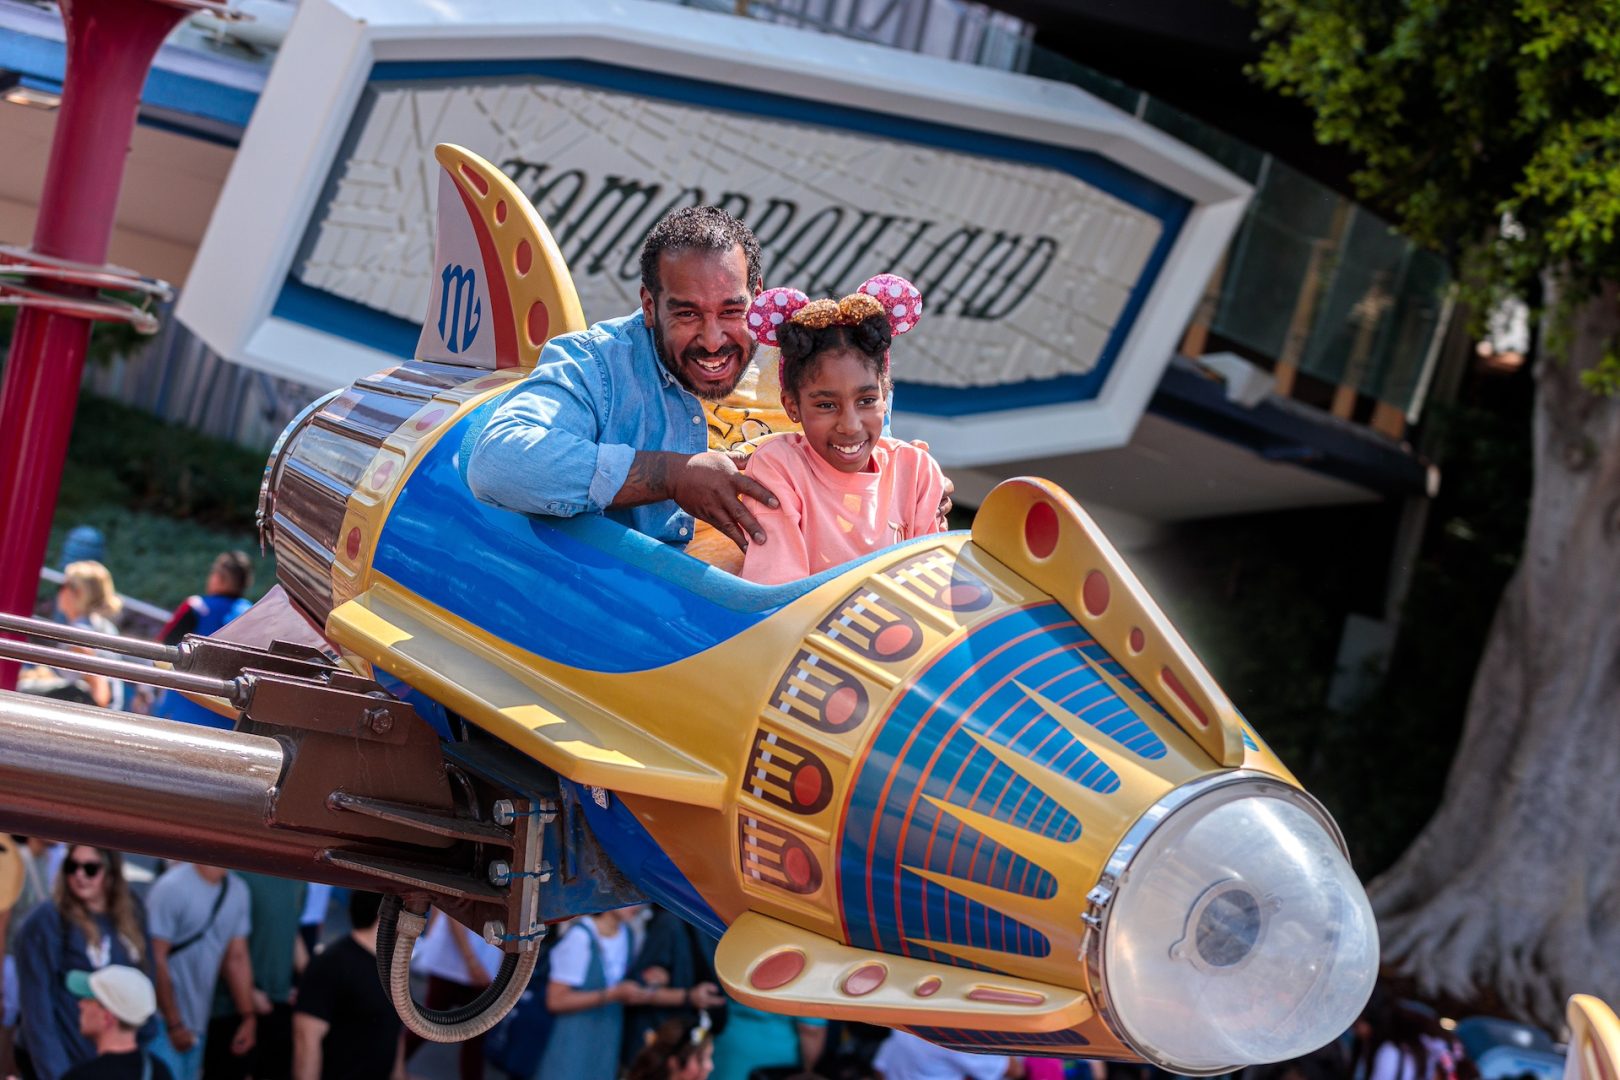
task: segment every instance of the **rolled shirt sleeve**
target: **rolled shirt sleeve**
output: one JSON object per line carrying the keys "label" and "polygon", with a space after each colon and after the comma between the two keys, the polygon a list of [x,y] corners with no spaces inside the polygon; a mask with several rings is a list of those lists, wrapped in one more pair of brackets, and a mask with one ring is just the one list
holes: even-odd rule
{"label": "rolled shirt sleeve", "polygon": [[564,517],[605,510],[622,489],[636,450],[629,445],[601,442],[609,397],[607,369],[585,335],[569,335],[546,344],[534,373],[519,388],[506,395],[476,441],[468,462],[467,481],[480,500],[525,513]]}

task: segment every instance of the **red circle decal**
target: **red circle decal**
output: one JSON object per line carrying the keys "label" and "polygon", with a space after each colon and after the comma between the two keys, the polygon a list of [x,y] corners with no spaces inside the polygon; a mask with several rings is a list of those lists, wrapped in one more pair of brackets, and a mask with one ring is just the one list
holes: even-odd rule
{"label": "red circle decal", "polygon": [[863,996],[876,990],[883,985],[887,975],[887,967],[878,963],[868,963],[858,968],[847,976],[842,985],[844,992],[851,996]]}
{"label": "red circle decal", "polygon": [[848,723],[854,714],[859,698],[858,692],[851,686],[845,685],[837,688],[827,697],[823,711],[824,718],[827,724],[834,728],[841,728]]}
{"label": "red circle decal", "polygon": [[1140,653],[1144,650],[1146,641],[1144,632],[1139,628],[1133,628],[1130,633],[1129,638],[1129,648],[1134,653]]}
{"label": "red circle decal", "polygon": [[1087,612],[1093,616],[1100,616],[1107,610],[1111,596],[1111,588],[1107,577],[1102,571],[1092,570],[1085,577],[1082,588],[1082,599]]}
{"label": "red circle decal", "polygon": [[361,530],[357,527],[352,527],[346,538],[345,550],[348,558],[352,560],[358,557],[361,545]]}
{"label": "red circle decal", "polygon": [[761,990],[770,990],[780,988],[799,976],[804,969],[806,962],[805,953],[795,949],[789,949],[771,955],[760,962],[749,975],[749,982],[755,988]]}
{"label": "red circle decal", "polygon": [[904,624],[895,624],[885,628],[878,633],[873,642],[873,648],[879,656],[886,657],[893,656],[905,650],[912,640],[912,629]]}
{"label": "red circle decal", "polygon": [[527,240],[523,239],[519,241],[514,254],[514,265],[519,275],[526,275],[531,269],[533,258],[532,248]]}
{"label": "red circle decal", "polygon": [[1027,512],[1024,528],[1026,547],[1035,558],[1044,559],[1050,556],[1055,549],[1059,536],[1059,520],[1054,507],[1048,502],[1038,501]]}
{"label": "red circle decal", "polygon": [[814,806],[820,799],[824,791],[825,779],[821,769],[812,764],[807,763],[800,766],[792,776],[792,791],[795,802],[804,807]]}
{"label": "red circle decal", "polygon": [[438,408],[429,411],[417,420],[413,425],[415,429],[420,432],[429,430],[438,423],[448,414],[448,409]]}
{"label": "red circle decal", "polygon": [[805,849],[799,846],[788,847],[783,858],[783,868],[790,882],[799,889],[808,889],[813,878],[813,870],[809,856]]}
{"label": "red circle decal", "polygon": [[548,337],[549,325],[549,313],[544,302],[536,299],[529,308],[526,319],[526,329],[530,343],[537,346],[543,344]]}
{"label": "red circle decal", "polygon": [[507,216],[507,203],[503,200],[499,200],[496,205],[494,211],[494,218],[498,224],[504,224]]}

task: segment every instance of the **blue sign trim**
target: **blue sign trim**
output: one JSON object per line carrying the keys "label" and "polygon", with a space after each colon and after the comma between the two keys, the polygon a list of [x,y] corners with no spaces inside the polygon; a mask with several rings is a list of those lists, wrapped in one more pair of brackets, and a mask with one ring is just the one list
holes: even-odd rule
{"label": "blue sign trim", "polygon": [[[968,389],[901,382],[897,396],[908,412],[951,416],[1094,399],[1100,392],[1192,208],[1192,201],[1096,153],[760,91],[742,94],[734,87],[582,60],[378,62],[368,74],[371,84],[528,77],[596,87],[721,110],[812,124],[1052,169],[1069,174],[1158,219],[1164,227],[1093,370],[1085,374]],[[403,357],[412,356],[420,327],[306,286],[289,274],[273,314]]]}
{"label": "blue sign trim", "polygon": [[[230,142],[219,137],[217,124],[239,129],[245,128],[260,97],[256,92],[154,66],[143,87],[141,105],[169,113],[169,119],[139,116],[140,124],[217,142]],[[0,66],[23,76],[25,83],[60,92],[65,70],[66,44],[62,41],[14,31],[0,33]],[[192,116],[212,123],[209,130],[195,132],[174,121],[175,117]]]}

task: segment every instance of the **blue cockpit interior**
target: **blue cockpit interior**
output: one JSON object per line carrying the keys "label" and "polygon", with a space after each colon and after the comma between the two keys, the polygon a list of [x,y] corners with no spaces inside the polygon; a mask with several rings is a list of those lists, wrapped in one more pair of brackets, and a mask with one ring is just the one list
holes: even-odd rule
{"label": "blue cockpit interior", "polygon": [[[883,552],[791,584],[767,586],[745,581],[599,514],[566,519],[535,517],[478,502],[465,483],[467,453],[496,406],[493,400],[464,417],[427,452],[398,497],[376,546],[373,568],[430,601],[531,652],[571,666],[600,671],[641,670],[675,662],[734,637],[826,581]],[[473,551],[480,565],[456,572]]]}

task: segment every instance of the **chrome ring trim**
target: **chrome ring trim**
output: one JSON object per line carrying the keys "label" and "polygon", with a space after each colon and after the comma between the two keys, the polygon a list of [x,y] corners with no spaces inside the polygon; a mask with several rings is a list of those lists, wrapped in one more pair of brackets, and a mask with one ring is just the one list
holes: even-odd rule
{"label": "chrome ring trim", "polygon": [[300,410],[278,436],[269,453],[261,481],[256,517],[256,524],[261,546],[261,555],[273,541],[274,489],[272,485],[284,454],[293,435],[303,429],[311,417],[344,392],[344,388],[337,388],[319,397]]}
{"label": "chrome ring trim", "polygon": [[1108,994],[1103,945],[1110,925],[1113,900],[1122,881],[1149,837],[1177,812],[1219,790],[1239,786],[1291,801],[1321,823],[1346,859],[1350,856],[1340,829],[1319,802],[1302,789],[1267,773],[1241,769],[1206,776],[1173,790],[1151,806],[1128,829],[1108,859],[1096,885],[1087,893],[1088,907],[1083,919],[1087,928],[1082,947],[1092,1003],[1096,1016],[1116,1039],[1151,1064],[1182,1076],[1209,1076],[1231,1072],[1230,1067],[1189,1070],[1184,1064],[1167,1061],[1133,1039],[1115,1014]]}

